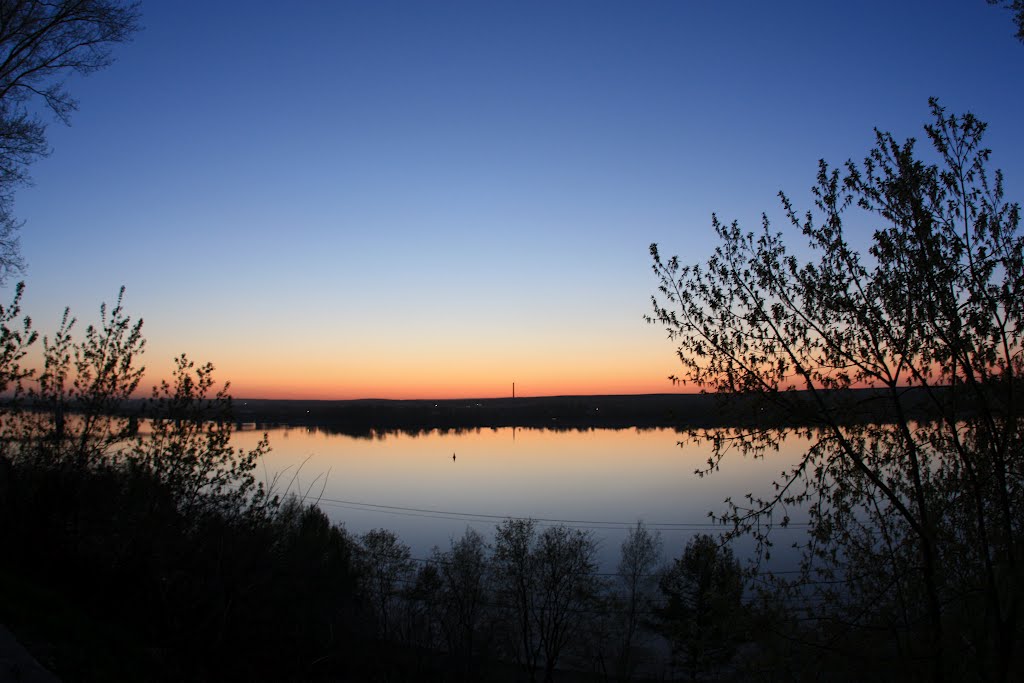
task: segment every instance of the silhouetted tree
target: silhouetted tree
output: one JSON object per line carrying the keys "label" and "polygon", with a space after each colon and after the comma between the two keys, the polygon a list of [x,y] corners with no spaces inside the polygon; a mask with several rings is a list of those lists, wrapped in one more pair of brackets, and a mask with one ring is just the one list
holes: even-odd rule
{"label": "silhouetted tree", "polygon": [[403,592],[405,611],[403,618],[403,641],[421,649],[438,649],[441,645],[441,636],[443,617],[443,583],[437,562],[429,561],[422,564],[415,573],[415,578]]}
{"label": "silhouetted tree", "polygon": [[[43,338],[44,366],[31,397],[50,410],[35,417],[44,423],[29,427],[58,447],[50,453],[58,459],[67,459],[82,468],[106,460],[110,452],[132,436],[137,423],[117,414],[136,389],[144,373],[144,368],[138,362],[145,346],[142,330],[143,320],[133,322],[123,309],[124,287],[121,287],[115,306],[109,312],[105,303],[100,306],[100,324],[88,326],[81,341],[75,342],[71,333],[76,321],[66,308],[59,328],[52,338]],[[68,411],[74,411],[74,419],[69,419]]]}
{"label": "silhouetted tree", "polygon": [[666,602],[657,611],[662,631],[672,644],[674,657],[681,661],[691,681],[717,671],[728,662],[734,653],[742,620],[743,577],[739,564],[728,547],[720,546],[717,540],[707,534],[698,534],[687,543],[684,552],[662,576],[658,585]]}
{"label": "silhouetted tree", "polygon": [[497,527],[493,559],[498,601],[509,614],[506,624],[507,647],[514,660],[524,667],[531,681],[535,679],[540,653],[539,643],[532,613],[534,598],[537,588],[537,572],[532,551],[536,535],[536,524],[533,520],[509,519]]}
{"label": "silhouetted tree", "polygon": [[259,510],[263,505],[272,504],[262,483],[256,481],[253,472],[259,461],[270,451],[266,433],[254,449],[247,451],[232,447],[233,417],[227,383],[214,392],[213,365],[208,363],[197,367],[184,354],[176,358],[171,383],[164,380],[153,391],[152,401],[147,411],[148,429],[136,436],[133,457],[171,491],[185,518],[190,518],[200,509],[216,509],[225,514],[243,513]]}
{"label": "silhouetted tree", "polygon": [[43,106],[65,124],[78,105],[64,87],[64,79],[72,73],[87,74],[106,67],[112,62],[111,45],[128,41],[138,27],[138,3],[115,0],[1,0],[0,5],[0,284],[12,272],[20,271],[23,267],[17,236],[18,223],[12,212],[14,190],[28,181],[27,168],[32,162],[48,153],[45,135],[46,124],[37,112]]}
{"label": "silhouetted tree", "polygon": [[526,667],[531,680],[535,680],[537,667],[543,662],[544,681],[553,681],[555,669],[562,657],[581,632],[586,612],[594,609],[594,600],[600,589],[594,558],[596,543],[589,533],[561,525],[550,527],[538,534],[534,520],[510,519],[499,525],[496,534],[494,560],[499,600],[509,608],[515,618],[514,641],[517,660]]}
{"label": "silhouetted tree", "polygon": [[539,592],[535,609],[535,618],[544,660],[545,681],[549,683],[554,680],[555,669],[562,656],[579,637],[588,611],[594,610],[594,600],[601,588],[596,572],[597,566],[594,557],[598,545],[590,532],[559,525],[546,528],[540,535],[534,552]]}
{"label": "silhouetted tree", "polygon": [[413,580],[414,565],[409,547],[398,538],[392,531],[384,529],[374,529],[359,537],[359,561],[364,578],[366,591],[373,605],[380,629],[381,636],[385,639],[392,637],[403,588]]}
{"label": "silhouetted tree", "polygon": [[649,610],[657,583],[655,575],[661,560],[662,543],[660,533],[651,531],[639,520],[636,526],[630,529],[621,547],[618,571],[619,587],[624,620],[617,673],[620,680],[629,680],[637,661],[634,651],[638,643],[638,635],[645,620],[645,614]]}
{"label": "silhouetted tree", "polygon": [[463,676],[469,679],[475,672],[475,660],[490,643],[493,628],[489,624],[492,590],[489,548],[482,535],[468,526],[462,537],[452,541],[450,550],[443,552],[435,548],[432,554],[433,565],[437,569],[439,584],[439,606],[441,626],[447,648]]}
{"label": "silhouetted tree", "polygon": [[22,381],[32,376],[32,369],[22,367],[21,362],[37,339],[37,334],[32,329],[31,321],[28,317],[18,320],[21,312],[20,306],[24,291],[24,283],[18,283],[11,302],[6,308],[0,305],[0,395],[7,395],[11,399],[21,397],[23,390]]}
{"label": "silhouetted tree", "polygon": [[[737,533],[750,532],[766,543],[773,523],[788,524],[790,509],[809,516],[809,541],[805,548],[803,583],[820,586],[819,631],[858,628],[861,635],[888,631],[905,662],[927,657],[934,678],[956,677],[968,670],[987,679],[1007,679],[1022,644],[1024,479],[1020,375],[1024,369],[1024,252],[1018,205],[1004,202],[1002,174],[988,175],[989,152],[980,145],[986,125],[972,115],[950,116],[932,99],[933,123],[925,127],[936,163],[919,161],[913,139],[900,144],[888,133],[876,132],[876,144],[860,166],[849,161],[841,171],[820,162],[815,194],[817,212],[800,216],[785,195],[780,195],[789,220],[808,239],[811,260],[804,263],[788,252],[783,235],[772,231],[767,217],[757,235],[712,219],[720,243],[706,265],[683,266],[676,257],[663,261],[655,244],[650,249],[661,284],[650,321],[664,324],[678,345],[683,380],[732,398],[742,396],[750,415],[737,429],[691,430],[690,437],[710,439],[714,452],[707,471],[716,470],[727,450],[760,456],[779,447],[785,431],[764,429],[764,420],[782,416],[811,442],[802,459],[779,479],[771,495],[733,503],[727,517]],[[866,255],[847,239],[847,214],[859,210],[855,221],[874,229]],[[848,636],[829,634],[834,648],[853,641]]]}
{"label": "silhouetted tree", "polygon": [[999,6],[1009,10],[1013,13],[1013,21],[1016,28],[1016,37],[1022,42],[1024,42],[1024,0],[987,0],[988,4]]}
{"label": "silhouetted tree", "polygon": [[[273,571],[259,587],[253,605],[261,630],[266,630],[268,643],[267,657],[273,659],[277,649],[278,666],[290,666],[289,676],[305,678],[340,654],[350,654],[363,623],[359,616],[360,603],[357,589],[356,542],[342,525],[332,524],[324,512],[314,505],[303,505],[295,497],[288,497],[271,519],[275,542],[272,548]],[[284,660],[283,652],[291,652],[297,661],[293,664]],[[263,568],[252,567],[254,574]]]}

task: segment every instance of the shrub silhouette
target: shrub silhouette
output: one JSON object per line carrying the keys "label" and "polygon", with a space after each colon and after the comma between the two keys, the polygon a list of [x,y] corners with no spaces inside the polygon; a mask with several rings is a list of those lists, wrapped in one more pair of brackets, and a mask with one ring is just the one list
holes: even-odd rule
{"label": "shrub silhouette", "polygon": [[[660,286],[649,321],[664,325],[676,342],[683,380],[712,391],[748,411],[736,427],[689,431],[690,438],[706,439],[714,449],[704,474],[716,471],[729,451],[763,458],[778,449],[788,433],[810,439],[803,458],[777,480],[769,496],[736,496],[723,518],[737,534],[752,533],[769,553],[772,526],[789,524],[791,509],[806,515],[810,526],[799,584],[814,594],[818,629],[802,634],[817,641],[818,652],[844,651],[860,671],[871,657],[888,672],[896,664],[909,676],[926,660],[934,679],[962,676],[999,680],[1020,677],[1019,652],[1024,641],[1021,520],[1024,516],[1021,379],[1024,368],[1024,251],[1019,205],[1004,200],[1002,173],[988,171],[990,151],[980,145],[986,126],[972,114],[950,115],[932,99],[932,121],[925,129],[934,163],[922,161],[913,138],[902,143],[882,131],[863,162],[832,169],[822,160],[813,192],[817,210],[801,214],[781,195],[787,219],[809,244],[806,261],[788,251],[785,235],[772,229],[766,216],[756,235],[712,217],[719,244],[706,264],[682,265],[677,257],[663,261],[656,244],[650,248]],[[850,221],[874,230],[866,253],[856,249],[847,230]]]}
{"label": "shrub silhouette", "polygon": [[[144,346],[140,325],[124,313],[121,294],[114,309],[101,308],[101,324],[88,327],[81,342],[71,336],[76,321],[66,312],[56,334],[43,340],[43,369],[38,373],[23,367],[25,355],[37,338],[28,320],[17,320],[22,288],[18,286],[12,305],[0,311],[0,378],[9,395],[0,412],[0,572],[32,592],[51,594],[89,631],[120,633],[132,655],[124,660],[86,651],[71,638],[60,644],[53,670],[83,680],[235,680],[304,678],[325,672],[342,677],[361,666],[359,623],[364,612],[353,540],[316,508],[281,500],[256,481],[252,470],[269,449],[265,438],[254,450],[242,452],[230,446],[233,421],[227,386],[216,390],[212,365],[195,365],[184,356],[177,358],[172,380],[157,387],[142,416],[127,413],[127,400],[143,376],[138,361]],[[1,606],[0,615],[31,628],[39,622],[38,610],[14,600]]]}

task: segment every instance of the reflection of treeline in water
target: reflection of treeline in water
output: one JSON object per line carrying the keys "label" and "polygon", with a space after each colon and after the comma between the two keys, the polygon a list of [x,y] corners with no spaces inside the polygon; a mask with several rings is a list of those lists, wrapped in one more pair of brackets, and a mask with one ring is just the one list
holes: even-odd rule
{"label": "reflection of treeline in water", "polygon": [[[389,432],[421,433],[433,430],[454,431],[509,427],[540,428],[556,430],[708,427],[753,424],[768,426],[792,425],[813,422],[815,411],[809,407],[804,413],[776,410],[775,405],[753,395],[744,400],[723,401],[720,396],[701,394],[656,394],[646,395],[570,396],[490,399],[396,400],[371,399],[339,401],[314,401],[247,399],[235,405],[237,421],[266,425],[315,427],[330,432],[358,436]],[[837,409],[851,421],[885,421],[891,417],[884,402],[877,400],[880,392],[864,388],[851,396],[833,396]],[[928,417],[927,401],[921,400],[914,415],[922,420]]]}
{"label": "reflection of treeline in water", "polygon": [[[233,401],[233,420],[242,428],[314,427],[325,432],[360,437],[399,432],[414,435],[435,431],[456,432],[509,427],[561,430],[674,428],[679,430],[750,425],[769,427],[818,426],[817,409],[808,393],[795,390],[785,410],[780,410],[776,401],[766,401],[762,395],[724,398],[714,394],[665,394],[568,396],[513,398],[412,400],[363,399],[355,400],[301,400],[249,399]],[[847,394],[836,393],[828,398],[832,411],[849,423],[886,423],[894,418],[884,390],[860,389]],[[911,419],[924,421],[934,417],[929,399],[911,389],[905,400]],[[145,416],[148,402],[129,398],[119,409],[120,416]],[[25,401],[23,408],[47,411],[47,407]],[[965,415],[972,409],[970,401],[961,404]],[[78,407],[67,405],[69,413]]]}

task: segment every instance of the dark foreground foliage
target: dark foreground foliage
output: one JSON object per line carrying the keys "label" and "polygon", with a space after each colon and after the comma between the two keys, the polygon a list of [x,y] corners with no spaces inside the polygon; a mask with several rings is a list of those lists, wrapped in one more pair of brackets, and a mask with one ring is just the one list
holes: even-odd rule
{"label": "dark foreground foliage", "polygon": [[231,447],[231,402],[225,387],[216,391],[211,366],[197,366],[181,356],[171,379],[155,388],[142,419],[114,416],[141,381],[142,323],[130,320],[119,301],[77,340],[72,335],[76,322],[67,312],[55,334],[42,340],[41,371],[25,369],[25,357],[39,341],[28,319],[18,321],[19,287],[12,305],[0,312],[0,390],[7,393],[0,419],[0,571],[4,576],[0,617],[31,643],[43,662],[65,680],[314,680],[322,671],[337,679],[357,675],[361,658],[351,653],[373,651],[364,644],[363,607],[357,587],[354,541],[319,510],[272,494],[273,484],[255,481],[256,462],[270,449],[266,441],[247,453]]}
{"label": "dark foreground foliage", "polygon": [[[351,541],[316,508],[289,507],[276,515],[234,517],[215,511],[184,519],[166,489],[151,474],[134,468],[108,467],[84,473],[63,467],[20,465],[9,469],[8,489],[2,500],[3,572],[19,591],[4,595],[5,608],[13,626],[24,625],[44,642],[53,638],[53,660],[44,662],[66,680],[241,680],[309,678],[320,658],[356,645],[359,605],[355,590]],[[48,632],[39,612],[71,614],[72,620],[61,618],[65,634]],[[323,661],[320,668],[331,669],[331,662]]]}
{"label": "dark foreground foliage", "polygon": [[[754,425],[689,430],[688,438],[707,440],[712,449],[707,475],[740,454],[758,458],[778,451],[788,432],[808,442],[800,460],[777,478],[769,496],[735,496],[723,518],[737,534],[753,534],[766,554],[771,551],[773,525],[788,526],[792,514],[807,523],[801,576],[774,582],[794,609],[789,637],[818,651],[813,659],[870,677],[943,680],[1021,680],[1024,643],[1024,415],[1020,378],[1024,377],[1024,241],[1019,204],[1005,199],[1002,173],[989,171],[990,151],[981,145],[986,125],[972,114],[952,115],[932,99],[932,122],[924,128],[931,150],[879,131],[864,161],[835,168],[820,162],[814,209],[800,214],[784,194],[781,198],[792,232],[777,232],[765,217],[760,231],[750,233],[712,217],[719,243],[708,262],[686,265],[677,258],[662,259],[656,244],[650,250],[660,284],[650,321],[663,325],[677,343],[683,381],[784,414],[806,411],[806,426],[782,425],[769,431]],[[808,244],[799,254],[791,249],[795,232]],[[858,245],[865,227],[872,231],[865,250]]]}

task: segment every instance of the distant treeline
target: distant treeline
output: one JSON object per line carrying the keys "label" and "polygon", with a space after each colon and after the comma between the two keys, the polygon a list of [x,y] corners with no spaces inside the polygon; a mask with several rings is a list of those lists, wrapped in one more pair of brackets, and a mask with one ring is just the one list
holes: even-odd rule
{"label": "distant treeline", "polygon": [[[434,430],[453,431],[513,427],[560,430],[669,428],[679,430],[757,425],[767,427],[822,426],[821,414],[808,391],[791,391],[775,400],[760,394],[746,397],[699,394],[590,395],[548,397],[391,400],[385,399],[329,400],[233,399],[232,418],[237,425],[254,425],[262,428],[285,427],[316,427],[328,432],[356,436],[398,432],[416,434]],[[817,397],[826,396],[829,413],[838,424],[889,423],[894,417],[885,390],[861,389],[839,393],[819,392]],[[932,418],[924,392],[910,387],[904,392],[911,419],[926,420]],[[111,415],[145,417],[147,410],[147,399],[127,399]],[[32,401],[21,400],[19,408],[49,410],[49,405],[35,406]],[[64,407],[69,414],[79,411],[74,401]],[[965,416],[971,404],[964,402]]]}
{"label": "distant treeline", "polygon": [[[455,431],[489,428],[516,427],[562,430],[653,428],[680,429],[758,424],[769,426],[817,425],[810,404],[806,413],[794,412],[790,401],[782,411],[771,401],[759,396],[740,401],[711,394],[645,394],[472,399],[416,400],[371,399],[330,401],[255,399],[236,399],[233,407],[237,422],[268,426],[314,426],[327,431],[355,436],[386,432],[419,433],[432,430]],[[880,391],[865,389],[834,396],[832,409],[840,421],[888,422]],[[812,398],[803,392],[793,392],[804,402]],[[921,420],[928,416],[923,408],[917,412]]]}

